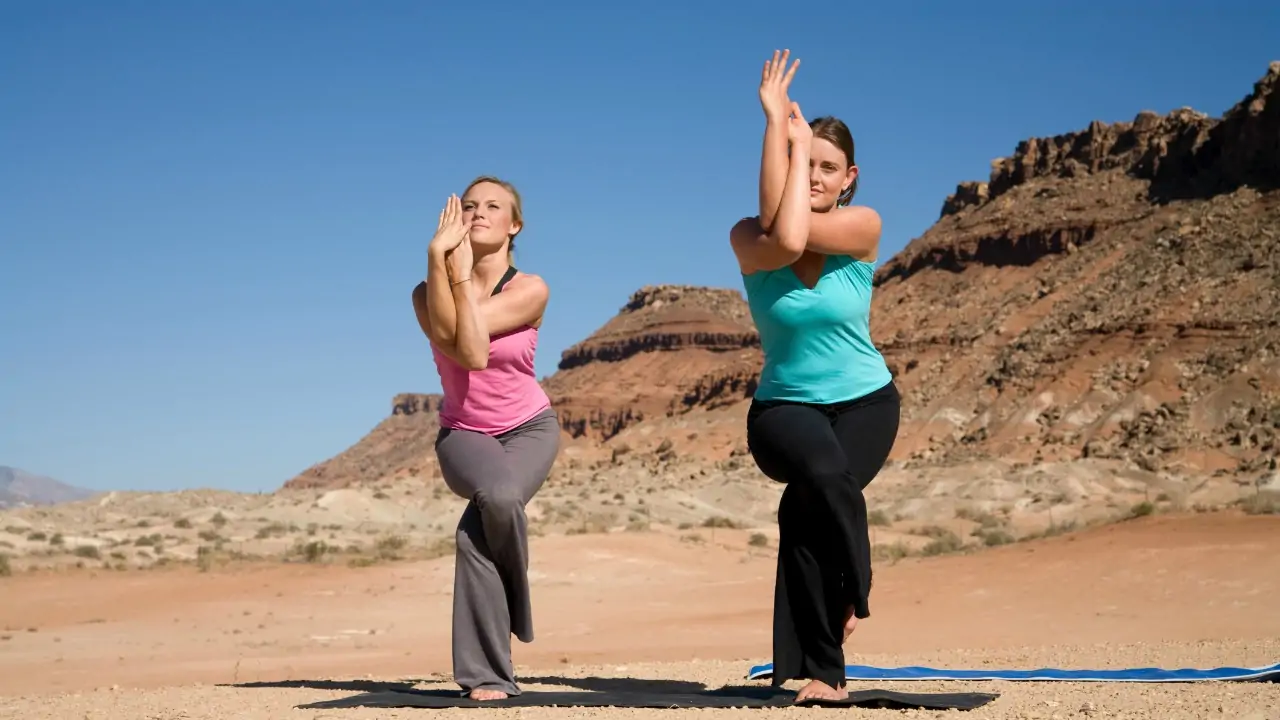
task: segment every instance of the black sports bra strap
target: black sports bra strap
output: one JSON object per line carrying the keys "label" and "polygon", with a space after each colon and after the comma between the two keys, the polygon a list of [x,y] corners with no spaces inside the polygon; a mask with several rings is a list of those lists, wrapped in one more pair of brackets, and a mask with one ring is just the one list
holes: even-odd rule
{"label": "black sports bra strap", "polygon": [[518,272],[514,266],[509,266],[507,270],[497,284],[494,289],[491,295],[496,295]]}

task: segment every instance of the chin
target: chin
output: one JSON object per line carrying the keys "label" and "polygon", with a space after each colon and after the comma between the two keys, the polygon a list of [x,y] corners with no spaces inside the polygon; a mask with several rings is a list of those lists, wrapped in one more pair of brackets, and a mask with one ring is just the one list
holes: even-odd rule
{"label": "chin", "polygon": [[495,252],[501,248],[506,238],[500,238],[472,237],[471,240],[473,251],[483,254]]}

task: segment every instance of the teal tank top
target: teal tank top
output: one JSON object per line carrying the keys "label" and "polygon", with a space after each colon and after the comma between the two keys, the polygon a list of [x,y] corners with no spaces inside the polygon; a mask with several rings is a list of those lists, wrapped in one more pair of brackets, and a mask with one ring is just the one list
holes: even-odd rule
{"label": "teal tank top", "polygon": [[826,255],[818,283],[811,289],[805,286],[789,266],[742,276],[750,312],[758,330],[765,360],[755,398],[762,400],[783,400],[823,404],[854,400],[887,385],[893,378],[882,356],[870,338],[869,322],[874,265],[848,256]]}

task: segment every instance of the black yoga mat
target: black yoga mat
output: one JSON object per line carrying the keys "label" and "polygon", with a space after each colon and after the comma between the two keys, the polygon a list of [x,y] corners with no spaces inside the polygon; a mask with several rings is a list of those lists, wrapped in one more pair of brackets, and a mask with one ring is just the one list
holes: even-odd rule
{"label": "black yoga mat", "polygon": [[[754,687],[732,687],[708,691],[670,693],[642,691],[527,691],[517,696],[495,701],[474,701],[455,690],[402,690],[369,692],[338,699],[301,705],[297,709],[346,709],[362,707],[397,708],[474,708],[497,707],[604,707],[627,708],[774,708],[794,705],[795,692]],[[946,693],[917,693],[870,689],[850,692],[848,699],[842,702],[819,700],[806,701],[803,706],[946,710],[971,710],[982,706],[997,698],[999,694],[962,692]]]}

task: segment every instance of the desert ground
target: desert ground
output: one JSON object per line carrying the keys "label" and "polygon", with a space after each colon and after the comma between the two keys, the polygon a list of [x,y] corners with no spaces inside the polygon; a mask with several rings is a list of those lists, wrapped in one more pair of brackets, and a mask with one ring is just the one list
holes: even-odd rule
{"label": "desert ground", "polygon": [[[450,687],[449,622],[452,564],[449,556],[369,565],[257,562],[119,570],[69,568],[12,574],[0,583],[0,718],[124,719],[419,717],[438,711],[405,709],[299,710],[296,706],[401,683],[425,687]],[[1280,516],[1222,512],[1155,515],[971,552],[878,560],[872,612],[845,646],[849,662],[987,668],[1264,665],[1280,661],[1280,552]],[[743,683],[751,665],[769,660],[774,545],[751,542],[751,532],[725,527],[693,530],[550,535],[530,540],[538,638],[531,645],[515,644],[516,667],[526,689],[640,687],[649,679],[720,686]],[[971,690],[1001,693],[998,700],[964,715],[975,718],[1280,718],[1280,683],[1130,684],[975,682],[855,683],[850,688],[884,687],[911,691]],[[528,708],[452,711],[527,717],[580,716],[607,717],[662,712],[731,713],[733,709],[653,710]],[[941,713],[920,710],[785,708],[736,711],[772,714],[839,712],[852,717],[932,717]]]}

